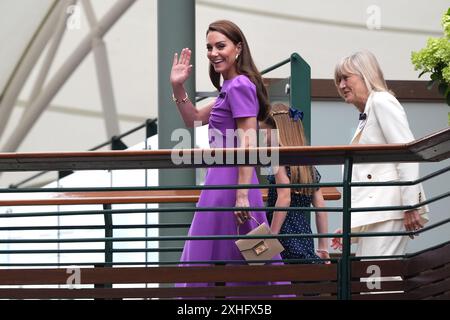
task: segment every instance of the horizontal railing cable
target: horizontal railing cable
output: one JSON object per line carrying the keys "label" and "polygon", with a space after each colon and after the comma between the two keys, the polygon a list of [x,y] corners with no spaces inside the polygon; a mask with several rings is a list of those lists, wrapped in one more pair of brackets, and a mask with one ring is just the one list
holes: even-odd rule
{"label": "horizontal railing cable", "polygon": [[[171,261],[159,262],[151,261],[145,262],[141,261],[123,262],[106,262],[99,261],[95,262],[85,262],[75,263],[71,262],[63,263],[65,262],[57,263],[0,263],[0,266],[18,267],[23,266],[31,266],[36,267],[40,266],[44,267],[55,266],[100,266],[109,266],[132,265],[147,265],[162,266],[167,265],[180,266],[180,262],[181,261]],[[197,261],[190,261],[186,263],[181,263],[183,265],[220,265],[231,264],[242,265],[244,261],[240,260],[217,260],[213,261],[207,260],[199,260]],[[262,263],[266,262],[268,265],[273,264],[275,265],[281,263],[300,263],[317,262],[317,259],[275,259],[273,260],[247,260],[246,262],[250,263],[254,262],[258,263]],[[335,262],[338,260],[334,258],[324,259],[322,260],[327,261]]]}
{"label": "horizontal railing cable", "polygon": [[281,234],[273,235],[275,234],[265,235],[219,235],[197,236],[174,236],[152,237],[113,237],[91,238],[55,238],[41,239],[43,238],[35,239],[0,239],[0,244],[3,243],[72,243],[117,242],[128,242],[161,241],[197,240],[226,240],[249,239],[266,239],[289,238],[321,238],[342,237],[342,234],[325,233],[321,234]]}
{"label": "horizontal railing cable", "polygon": [[[264,75],[284,65],[288,64],[291,60],[291,58],[287,58],[287,59],[281,61],[265,69],[260,72],[261,75]],[[201,96],[197,96],[195,101],[198,102],[202,101],[208,98],[217,96],[219,92],[215,91],[213,92],[201,92]]]}
{"label": "horizontal railing cable", "polygon": [[[169,213],[184,212],[195,212],[218,211],[222,212],[227,211],[260,211],[262,207],[179,207],[174,208],[160,208],[126,209],[113,209],[77,211],[42,212],[34,212],[10,213],[0,214],[0,218],[34,217],[43,216],[60,216],[83,215],[116,214],[152,213],[160,213],[165,212]],[[350,209],[350,212],[390,211],[393,210],[411,210],[440,200],[450,196],[450,192],[429,199],[414,205],[394,206],[370,207],[360,207]],[[341,207],[264,207],[263,209],[270,211],[298,211],[315,212],[319,211],[338,212],[342,212],[343,208]]]}
{"label": "horizontal railing cable", "polygon": [[[182,207],[164,208],[128,209],[114,209],[98,210],[76,211],[45,212],[19,213],[12,213],[0,214],[0,218],[36,217],[43,216],[61,216],[84,215],[118,214],[152,213],[163,213],[191,212],[198,211],[196,212],[219,211],[223,212],[226,211],[260,211],[264,208],[258,207]],[[309,207],[264,207],[268,210],[276,211],[281,210],[287,211],[292,209],[299,210],[299,209],[312,212],[319,211],[340,212],[343,208],[335,207],[325,207],[321,208]]]}
{"label": "horizontal railing cable", "polygon": [[[103,225],[64,225],[62,226],[20,226],[0,227],[0,231],[12,231],[45,230],[72,230],[99,229],[103,230],[105,226]],[[137,224],[123,225],[113,225],[112,228],[115,229],[139,229],[172,228],[187,228],[191,225],[186,223],[182,224],[171,223],[169,224],[143,224],[135,225]]]}
{"label": "horizontal railing cable", "polygon": [[[4,188],[0,189],[0,193],[26,193],[67,192],[97,192],[120,191],[150,191],[195,190],[212,190],[235,189],[256,189],[273,187],[273,184],[242,184],[240,185],[202,185],[190,186],[186,185],[170,186],[148,186],[144,187],[140,186],[122,187],[90,187],[84,188],[80,187],[54,188],[31,188],[9,189]],[[280,184],[276,187],[303,188],[332,187],[337,187],[342,186],[342,183],[337,182],[325,183],[295,184]]]}
{"label": "horizontal railing cable", "polygon": [[[125,132],[113,137],[109,140],[96,146],[89,149],[87,150],[90,151],[95,151],[108,146],[112,144],[112,140],[113,138],[117,139],[121,139],[138,131],[146,127],[150,124],[156,122],[157,122],[157,118],[153,118],[155,119],[147,119],[144,123],[137,126]],[[47,173],[52,172],[50,171],[41,171],[19,182],[10,185],[10,188],[18,188],[22,185],[31,181]]]}
{"label": "horizontal railing cable", "polygon": [[[273,184],[260,184],[256,185],[250,184],[242,184],[240,185],[208,185],[186,186],[148,186],[144,187],[140,186],[122,187],[102,187],[80,188],[26,188],[14,189],[4,188],[0,189],[0,193],[30,193],[61,192],[97,192],[120,191],[152,191],[175,190],[209,190],[232,189],[243,189],[266,188],[273,187]],[[443,174],[450,170],[450,165],[433,173],[413,181],[397,181],[375,182],[351,182],[349,186],[356,187],[392,186],[408,186],[418,184]],[[333,187],[342,187],[343,183],[341,182],[325,182],[323,183],[295,184],[277,184],[277,187],[302,188]]]}

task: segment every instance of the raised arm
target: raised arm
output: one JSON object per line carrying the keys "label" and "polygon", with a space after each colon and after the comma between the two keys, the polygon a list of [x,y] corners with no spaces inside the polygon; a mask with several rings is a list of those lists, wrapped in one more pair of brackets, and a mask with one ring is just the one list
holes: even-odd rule
{"label": "raised arm", "polygon": [[207,124],[209,119],[210,113],[215,101],[213,101],[201,109],[197,109],[190,100],[185,90],[184,85],[185,82],[189,77],[192,70],[192,65],[190,64],[191,50],[187,48],[185,48],[181,51],[179,59],[176,52],[174,55],[173,63],[170,76],[170,80],[173,91],[173,97],[180,113],[186,126],[190,128],[194,127],[194,122],[201,122],[202,124]]}

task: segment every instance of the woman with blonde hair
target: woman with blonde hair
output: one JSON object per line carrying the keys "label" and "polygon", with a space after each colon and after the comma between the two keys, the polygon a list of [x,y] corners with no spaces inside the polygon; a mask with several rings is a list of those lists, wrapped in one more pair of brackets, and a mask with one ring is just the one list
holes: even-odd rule
{"label": "woman with blonde hair", "polygon": [[[266,131],[267,145],[292,146],[305,146],[307,143],[302,122],[302,113],[296,109],[290,108],[283,104],[274,104],[268,118],[259,126]],[[320,188],[278,188],[274,187],[268,189],[268,207],[308,207],[312,204],[316,207],[324,207],[325,203]],[[310,263],[321,263],[321,259],[329,259],[327,239],[322,237],[318,241],[318,249],[315,253],[313,238],[279,238],[285,249],[281,254],[284,259],[306,259]],[[285,211],[268,212],[268,219],[271,223],[271,230],[273,234],[312,234],[311,228],[306,216],[307,212],[297,209]],[[270,184],[300,184],[319,183],[320,175],[316,169],[311,166],[289,166],[273,168],[275,174],[267,176]],[[319,233],[328,233],[328,217],[326,212],[316,212],[316,224]],[[277,141],[271,141],[272,137],[277,137]],[[276,130],[274,135],[270,130]]]}
{"label": "woman with blonde hair", "polygon": [[[336,88],[346,103],[353,104],[359,112],[359,123],[351,143],[356,144],[387,144],[412,142],[414,138],[409,126],[406,114],[402,106],[387,87],[383,74],[375,56],[370,51],[361,51],[344,58],[336,65],[334,77]],[[356,212],[352,214],[351,221],[352,232],[382,232],[415,231],[423,227],[428,219],[426,213],[428,209],[426,205],[415,209],[366,212]],[[352,208],[363,207],[398,206],[413,206],[425,200],[424,193],[421,184],[408,186],[358,187],[352,187]],[[411,181],[419,178],[419,165],[415,163],[369,163],[353,165],[352,182]],[[408,237],[402,236],[392,237],[361,237],[352,241],[358,243],[356,255],[361,256],[403,255],[406,251]],[[340,238],[335,238],[332,242],[332,247],[339,250],[342,246]]]}

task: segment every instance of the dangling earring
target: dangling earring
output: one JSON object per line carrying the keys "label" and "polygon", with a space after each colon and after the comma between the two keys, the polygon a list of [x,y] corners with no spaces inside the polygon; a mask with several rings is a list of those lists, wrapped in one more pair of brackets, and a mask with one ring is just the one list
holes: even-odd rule
{"label": "dangling earring", "polygon": [[235,60],[237,60],[239,56],[239,54],[236,54]]}

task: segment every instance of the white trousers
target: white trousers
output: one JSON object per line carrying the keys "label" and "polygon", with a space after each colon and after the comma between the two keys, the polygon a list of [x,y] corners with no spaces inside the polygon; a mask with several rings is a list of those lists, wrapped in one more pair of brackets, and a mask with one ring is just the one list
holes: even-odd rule
{"label": "white trousers", "polygon": [[[408,236],[384,236],[380,237],[358,237],[356,256],[378,256],[401,255],[405,254],[407,245],[409,238]],[[402,218],[397,220],[390,220],[368,225],[361,227],[360,232],[394,232],[405,231],[404,222]]]}
{"label": "white trousers", "polygon": [[[406,251],[406,248],[409,238],[408,236],[385,236],[381,237],[358,237],[356,256],[379,256],[404,255]],[[361,228],[360,232],[390,232],[405,231],[403,218],[396,220],[390,220],[364,226]],[[361,293],[362,294],[375,294],[388,293],[387,291],[382,291],[382,285],[383,281],[402,281],[402,277],[381,277],[361,278],[360,281],[368,283],[368,288],[373,289],[378,289],[371,292]],[[401,293],[398,291],[392,291],[390,293]]]}

